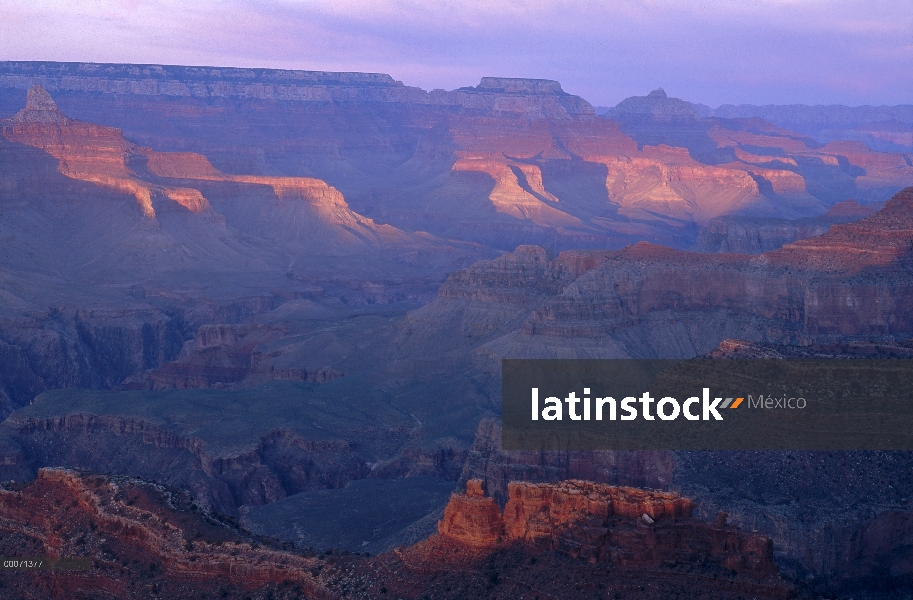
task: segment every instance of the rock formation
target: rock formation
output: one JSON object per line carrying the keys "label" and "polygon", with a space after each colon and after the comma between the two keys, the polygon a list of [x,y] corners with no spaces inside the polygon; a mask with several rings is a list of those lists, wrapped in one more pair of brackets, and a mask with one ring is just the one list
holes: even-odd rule
{"label": "rock formation", "polygon": [[755,254],[775,250],[788,243],[824,234],[828,231],[831,225],[855,221],[873,214],[875,210],[860,205],[852,200],[845,200],[834,205],[824,214],[818,217],[793,220],[740,217],[720,217],[709,222],[701,231],[693,250],[700,252],[731,252],[743,254]]}
{"label": "rock formation", "polygon": [[[795,580],[803,580],[818,594],[842,594],[861,587],[871,587],[871,572],[886,572],[879,585],[884,589],[903,589],[912,567],[904,549],[912,525],[907,498],[913,491],[913,478],[907,477],[911,458],[908,452],[633,452],[606,451],[582,453],[500,451],[500,421],[483,421],[463,474],[463,482],[484,477],[486,491],[505,504],[503,523],[507,525],[520,497],[520,515],[533,515],[534,526],[528,527],[521,518],[521,531],[531,531],[552,547],[563,538],[554,535],[555,525],[566,517],[554,517],[555,507],[536,512],[541,497],[556,498],[568,478],[586,477],[590,481],[616,482],[645,481],[648,486],[681,491],[696,500],[691,512],[698,520],[713,521],[720,510],[728,513],[728,521],[745,531],[754,531],[773,541],[774,559],[781,571]],[[725,342],[713,356],[721,358],[879,358],[912,356],[909,345],[860,344],[798,348],[750,344],[734,340]],[[447,511],[467,510],[481,503],[455,497]],[[599,529],[594,541],[581,537],[566,548],[581,548],[584,540],[594,553],[601,546]],[[491,530],[504,531],[502,522],[490,518],[482,522]],[[470,543],[474,535],[460,534],[461,543]],[[452,517],[457,522],[471,523],[467,517]],[[532,486],[532,500],[527,499],[527,486]],[[576,506],[563,500],[552,505]],[[594,485],[588,482],[577,484],[581,489]],[[604,484],[596,488],[620,489]],[[548,482],[533,486],[529,481]]]}
{"label": "rock formation", "polygon": [[[507,293],[486,281],[489,263],[468,269],[451,280],[476,321],[505,309],[511,297],[524,298],[527,307],[537,305],[518,333],[516,317],[477,341],[480,355],[493,357],[557,357],[694,356],[704,352],[723,358],[902,358],[909,357],[910,307],[906,305],[913,201],[913,190],[905,190],[890,200],[882,211],[853,222],[833,225],[827,233],[755,256],[693,254],[643,244],[618,252],[564,253],[527,274],[538,274],[527,290],[555,280],[558,295]],[[510,481],[554,482],[574,478],[608,483],[681,490],[698,500],[700,518],[708,519],[722,509],[740,526],[770,536],[781,553],[777,561],[796,577],[807,577],[822,594],[866,584],[864,573],[883,568],[895,574],[885,586],[900,586],[911,568],[903,549],[909,515],[905,499],[913,490],[907,473],[908,453],[744,453],[601,452],[581,453],[501,452],[498,421],[482,421],[462,479],[484,478],[488,493],[500,504],[508,502]],[[422,311],[456,302],[457,298],[443,297]],[[835,550],[824,557],[819,549],[826,546]]]}
{"label": "rock formation", "polygon": [[492,548],[504,541],[512,538],[507,535],[503,516],[500,508],[494,499],[484,494],[483,480],[473,479],[466,482],[466,493],[454,493],[445,509],[443,518],[438,524],[438,530],[440,534],[475,547]]}
{"label": "rock formation", "polygon": [[[769,563],[762,539],[773,539],[782,570],[826,593],[846,591],[878,572],[898,582],[908,575],[908,459],[902,455],[737,455],[666,453],[501,453],[493,421],[477,423],[499,413],[498,360],[503,357],[636,357],[849,355],[908,355],[913,191],[900,192],[876,215],[845,204],[822,216],[839,199],[881,200],[912,182],[909,154],[873,152],[855,142],[820,143],[759,119],[706,118],[658,91],[611,120],[596,117],[588,104],[553,81],[487,77],[473,88],[425,93],[383,75],[165,67],[3,63],[0,71],[0,226],[0,416],[0,479],[27,480],[49,465],[158,478],[191,491],[198,506],[231,512],[362,478],[431,475],[444,480],[484,478],[453,499],[439,537],[367,562],[345,562],[320,580],[350,595],[455,597],[540,593],[561,597],[609,595],[668,597],[687,585],[708,597],[783,596],[782,584],[758,582],[752,570]],[[695,240],[702,225],[708,250],[757,249],[756,256],[684,252]],[[16,488],[34,503],[57,494],[44,471],[32,488]],[[689,519],[684,499],[622,487],[677,489],[697,501]],[[721,510],[753,536],[711,520]],[[107,562],[139,559],[119,546]],[[738,227],[761,217],[756,231]]]}
{"label": "rock formation", "polygon": [[[338,190],[315,178],[242,175],[221,173],[200,153],[157,153],[125,139],[121,130],[65,117],[45,89],[35,86],[27,94],[26,107],[0,124],[0,197],[5,215],[0,230],[4,236],[0,344],[8,359],[0,369],[0,415],[5,415],[46,389],[67,386],[112,387],[175,358],[200,324],[240,321],[252,315],[248,305],[260,302],[263,313],[286,301],[327,290],[352,302],[388,302],[393,298],[416,298],[432,293],[443,274],[466,260],[492,254],[480,248],[378,224],[352,211]],[[177,365],[150,387],[202,386],[243,380],[251,371],[251,347],[199,366],[207,374]],[[261,361],[259,370],[278,379],[326,381],[338,375],[326,365],[275,365]],[[230,317],[216,314],[228,306],[235,307]],[[339,264],[359,255],[342,269]],[[331,281],[324,288],[314,281]]]}
{"label": "rock formation", "polygon": [[913,152],[913,105],[887,106],[862,106],[854,107],[837,105],[821,106],[797,105],[781,106],[724,105],[707,112],[705,116],[713,116],[730,119],[737,118],[761,118],[785,128],[807,135],[822,143],[843,140],[861,141],[874,150],[894,152]]}
{"label": "rock formation", "polygon": [[[913,229],[913,188],[896,195],[881,212],[856,222],[833,226],[828,233],[786,245],[781,249],[751,258],[746,256],[690,254],[641,243],[606,258],[601,265],[576,280],[534,314],[523,327],[528,335],[578,338],[612,336],[627,343],[649,344],[652,319],[670,317],[682,325],[680,341],[691,355],[708,352],[727,336],[723,331],[739,321],[743,337],[763,342],[850,336],[902,335],[910,330],[910,308],[903,300],[907,295],[906,263]],[[690,330],[690,316],[700,312],[704,320],[710,314],[726,315],[719,323],[721,337],[704,339],[709,331]],[[638,352],[656,356],[670,355],[656,346],[642,345]]]}
{"label": "rock formation", "polygon": [[[0,65],[0,106],[14,106],[14,96],[36,83],[62,99],[69,116],[123,130],[127,138],[160,151],[202,153],[216,165],[221,178],[246,173],[246,180],[290,192],[289,186],[265,178],[279,177],[310,199],[320,196],[330,205],[318,217],[335,219],[372,239],[395,234],[374,231],[380,222],[404,231],[427,231],[437,236],[480,242],[502,250],[529,243],[566,248],[617,248],[643,239],[687,248],[694,243],[697,225],[730,213],[789,219],[816,216],[847,196],[876,201],[913,182],[909,155],[878,153],[844,143],[822,147],[809,139],[757,119],[701,119],[690,104],[661,92],[626,100],[612,113],[619,123],[597,116],[585,100],[565,92],[556,81],[484,77],[477,86],[428,92],[402,85],[387,75],[190,67],[6,62]],[[165,205],[184,201],[191,211],[203,206],[200,197],[172,192],[160,194]],[[319,180],[345,197],[345,206],[314,187],[301,182]],[[158,182],[165,187],[200,188],[190,179]],[[118,176],[121,191],[133,194],[137,191]],[[271,227],[296,218],[284,213]],[[239,139],[231,131],[248,132]]]}
{"label": "rock formation", "polygon": [[64,557],[84,559],[90,564],[88,570],[38,571],[3,571],[0,577],[5,596],[14,597],[74,598],[85,593],[120,598],[186,598],[189,593],[238,599],[259,592],[288,596],[302,593],[315,598],[337,597],[309,571],[320,562],[274,548],[262,548],[258,540],[219,516],[200,510],[185,493],[136,480],[85,476],[66,470],[42,470],[34,482],[14,490],[0,490],[0,547],[4,555],[19,557]]}
{"label": "rock formation", "polygon": [[2,128],[2,135],[8,140],[40,148],[58,159],[60,172],[69,177],[94,183],[133,195],[146,218],[155,220],[156,214],[153,198],[159,196],[175,202],[193,213],[211,213],[210,203],[200,191],[191,187],[163,186],[144,181],[136,165],[144,163],[150,174],[170,179],[221,181],[270,186],[278,199],[288,202],[300,201],[308,208],[303,211],[286,211],[298,236],[307,233],[325,234],[325,229],[338,227],[348,238],[340,241],[359,244],[376,236],[372,222],[350,211],[340,193],[321,181],[307,178],[277,178],[222,174],[202,156],[185,154],[161,155],[125,141],[120,130],[72,120],[60,113],[47,91],[37,85],[29,90],[27,105]]}
{"label": "rock formation", "polygon": [[763,536],[745,534],[727,525],[725,513],[712,525],[690,519],[693,502],[674,493],[656,492],[571,480],[555,484],[514,482],[508,486],[508,499],[502,515],[494,499],[483,495],[483,480],[467,480],[465,494],[457,493],[453,495],[439,524],[439,534],[475,548],[492,548],[515,541],[544,550],[555,550],[590,561],[630,567],[655,567],[670,559],[714,560],[729,569],[763,575],[777,573],[771,541]]}
{"label": "rock formation", "polygon": [[[569,598],[592,598],[594,594],[620,593],[639,599],[678,593],[682,598],[788,598],[796,589],[779,578],[769,559],[769,541],[760,536],[743,534],[719,518],[713,525],[670,515],[647,522],[648,518],[609,517],[613,554],[595,562],[573,551],[575,538],[592,538],[597,527],[574,521],[561,526],[563,546],[555,551],[522,543],[497,546],[460,543],[446,534],[372,558],[331,549],[318,553],[248,534],[231,519],[198,507],[186,492],[135,479],[84,474],[58,469],[41,471],[35,482],[0,489],[0,548],[5,556],[78,559],[86,561],[85,570],[27,571],[0,571],[0,589],[12,597],[39,597],[64,600],[82,595],[123,598],[268,597],[283,600],[304,597],[328,600],[339,598],[373,599],[387,597],[419,598],[514,597],[531,591]],[[550,514],[576,517],[606,510],[606,490],[589,489],[581,496],[579,483],[570,482],[554,488],[550,499],[548,487],[527,485],[517,496],[527,504],[542,502]],[[620,493],[647,498],[651,493],[627,489]],[[574,507],[558,504],[562,500],[577,501]],[[582,509],[580,497],[593,506]]]}
{"label": "rock formation", "polygon": [[[819,127],[794,126],[800,123],[776,116],[792,109],[804,114],[807,120],[817,108],[824,121],[827,113],[839,112],[842,107],[754,107],[741,111],[727,106],[716,110],[700,107],[680,99],[667,97],[661,89],[649,95],[629,98],[603,114],[619,122],[622,130],[636,140],[640,147],[667,145],[687,148],[691,156],[702,162],[730,169],[744,169],[758,184],[760,193],[777,205],[782,216],[799,202],[808,207],[809,194],[830,205],[848,196],[871,202],[893,193],[910,182],[895,187],[891,182],[909,181],[911,160],[908,147],[882,143],[869,136],[883,152],[874,152],[862,144],[841,142],[836,140],[859,140],[860,132],[845,131],[850,135],[845,138],[831,137],[837,132],[827,132],[821,139],[827,146],[806,136],[809,132],[822,133]],[[759,203],[746,212],[756,216],[775,217],[772,212],[762,215],[763,209]],[[909,107],[894,107],[895,114],[909,112]],[[793,213],[789,218],[814,215]],[[842,106],[846,115],[854,110]],[[865,112],[865,106],[855,112]]]}
{"label": "rock formation", "polygon": [[[438,299],[409,316],[407,345],[428,345],[424,332],[450,331],[485,357],[558,358],[690,357],[710,352],[726,337],[773,343],[801,343],[909,336],[911,307],[907,305],[909,234],[913,221],[913,189],[897,194],[882,211],[852,222],[834,224],[828,232],[757,255],[691,253],[640,242],[621,251],[566,251],[549,261],[546,250],[526,245],[493,261],[484,261],[451,275],[440,290]],[[498,369],[492,361],[484,368]]]}

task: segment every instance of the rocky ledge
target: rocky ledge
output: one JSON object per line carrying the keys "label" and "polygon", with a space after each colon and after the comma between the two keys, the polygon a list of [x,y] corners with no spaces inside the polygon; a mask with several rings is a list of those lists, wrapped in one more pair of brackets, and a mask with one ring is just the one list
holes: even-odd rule
{"label": "rocky ledge", "polygon": [[[554,485],[514,484],[506,513],[482,493],[482,481],[471,481],[467,493],[455,495],[444,521],[461,513],[476,531],[494,519],[503,529],[501,542],[455,539],[453,528],[442,523],[443,535],[375,557],[328,550],[318,554],[252,535],[237,526],[233,520],[199,507],[186,492],[137,479],[83,474],[68,470],[46,469],[31,483],[0,488],[0,551],[4,556],[77,558],[87,562],[87,570],[0,571],[0,596],[20,598],[189,598],[356,599],[569,598],[688,599],[785,598],[803,594],[777,575],[770,562],[770,541],[763,537],[746,535],[725,524],[721,515],[713,525],[689,519],[690,501],[672,494],[570,481]],[[616,552],[607,559],[580,560],[582,553],[572,540],[595,539],[602,535]],[[521,524],[528,532],[534,525],[544,543],[533,545],[519,534]],[[555,540],[562,543],[553,550],[545,548]]]}
{"label": "rocky ledge", "polygon": [[494,499],[483,494],[483,480],[467,481],[466,492],[453,495],[439,524],[440,535],[475,548],[493,548],[514,542],[544,550],[553,550],[594,563],[598,562],[627,567],[656,567],[668,561],[711,561],[733,571],[767,575],[777,573],[771,540],[761,535],[745,533],[726,524],[726,513],[720,513],[712,524],[690,518],[694,503],[676,493],[613,486],[577,480],[549,483],[512,482],[508,487],[509,498],[502,513]]}

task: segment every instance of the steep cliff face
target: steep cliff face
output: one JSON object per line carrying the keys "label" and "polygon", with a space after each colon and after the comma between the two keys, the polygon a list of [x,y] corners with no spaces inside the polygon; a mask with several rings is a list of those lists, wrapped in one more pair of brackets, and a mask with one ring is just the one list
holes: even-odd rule
{"label": "steep cliff face", "polygon": [[557,550],[582,559],[630,567],[658,567],[664,560],[688,558],[693,561],[712,560],[732,570],[763,575],[777,573],[777,568],[773,561],[773,545],[769,539],[758,535],[746,534],[726,525],[726,516],[723,512],[713,525],[690,519],[693,506],[691,501],[674,493],[652,492],[634,488],[619,488],[588,482],[571,480],[553,484],[510,483],[509,498],[502,515],[493,499],[483,495],[481,480],[468,480],[465,494],[454,493],[439,524],[440,535],[477,548],[491,548],[514,541],[545,550]]}
{"label": "steep cliff face", "polygon": [[32,314],[27,317],[3,319],[0,346],[6,356],[0,375],[3,395],[0,404],[0,415],[6,416],[15,409],[28,403],[38,394],[48,389],[64,387],[100,388],[114,386],[131,374],[157,366],[178,356],[187,334],[184,323],[179,315],[170,315],[154,310],[77,310],[64,308]]}
{"label": "steep cliff face", "polygon": [[505,530],[504,518],[501,510],[493,498],[485,495],[482,480],[473,479],[466,482],[466,492],[453,494],[444,512],[443,518],[438,524],[438,530],[440,534],[475,547],[492,548],[508,539]]}
{"label": "steep cliff face", "polygon": [[[83,474],[59,469],[42,471],[32,484],[0,488],[0,551],[11,557],[43,557],[85,560],[86,570],[26,571],[2,570],[0,584],[10,597],[65,599],[82,596],[123,598],[260,597],[281,600],[304,597],[328,600],[339,598],[512,598],[531,592],[572,599],[618,594],[638,599],[678,594],[680,598],[794,598],[796,589],[778,577],[768,560],[769,544],[763,537],[743,534],[719,520],[713,525],[665,515],[648,525],[644,519],[608,518],[617,556],[594,562],[566,547],[553,551],[520,542],[493,547],[465,544],[446,534],[372,558],[329,550],[318,554],[252,535],[237,526],[233,520],[198,507],[187,493],[136,479]],[[593,526],[573,521],[561,529],[566,543],[582,535],[592,537]],[[590,521],[605,503],[604,490],[587,490],[594,510],[584,509]],[[580,496],[576,482],[554,487],[556,493]],[[553,514],[570,514],[558,504],[548,504]],[[528,492],[542,486],[526,486]]]}
{"label": "steep cliff face", "polygon": [[823,216],[794,220],[750,218],[746,217],[720,217],[709,222],[701,231],[693,250],[699,252],[731,252],[743,254],[755,254],[776,250],[788,243],[825,234],[833,224],[852,222],[869,216],[876,211],[851,200],[846,200],[833,205]]}
{"label": "steep cliff face", "polygon": [[158,307],[139,301],[139,307],[82,309],[71,306],[25,310],[23,315],[0,318],[0,350],[7,358],[0,367],[0,414],[4,418],[14,410],[30,403],[38,394],[51,389],[74,387],[93,389],[110,389],[179,358],[186,345],[203,323],[224,319],[239,321],[270,310],[284,300],[274,296],[258,296],[223,302],[193,301]]}
{"label": "steep cliff face", "polygon": [[[205,180],[240,181],[225,175],[247,174],[247,185],[262,185],[284,197],[303,196],[316,214],[302,215],[283,207],[265,221],[279,233],[285,223],[332,222],[352,229],[353,237],[337,230],[347,244],[401,236],[385,226],[478,242],[503,250],[530,243],[561,248],[617,248],[643,239],[687,248],[694,243],[698,225],[725,214],[794,218],[814,216],[844,197],[877,200],[913,182],[909,155],[877,153],[839,143],[822,148],[813,141],[760,120],[701,119],[686,102],[658,94],[623,102],[613,120],[597,117],[588,102],[565,92],[556,81],[484,77],[477,86],[428,92],[403,85],[386,75],[192,67],[7,62],[0,65],[0,105],[15,113],[13,97],[36,83],[53,92],[70,116],[124,130],[128,139],[160,151],[201,153],[214,162]],[[165,209],[175,203],[189,210],[205,210],[204,198],[220,213],[232,212],[210,196],[221,188],[185,178],[155,182],[159,187],[184,189],[151,193],[152,210]],[[151,213],[136,178],[118,177],[118,190],[135,196],[147,214]],[[345,197],[345,204],[308,184],[303,180],[319,180]],[[264,219],[248,211],[236,224]]]}
{"label": "steep cliff face", "polygon": [[[635,452],[604,451],[580,453],[500,451],[500,421],[483,421],[461,479],[467,483],[467,494],[453,499],[442,526],[464,543],[479,543],[484,539],[506,539],[513,514],[522,514],[517,531],[532,540],[542,537],[545,544],[561,544],[560,527],[569,514],[586,523],[586,494],[574,492],[567,501],[559,483],[570,476],[623,485],[639,480],[641,485],[678,492],[694,499],[693,516],[703,521],[712,521],[720,510],[726,512],[730,521],[743,530],[758,532],[773,542],[775,563],[790,577],[807,582],[818,594],[841,594],[857,588],[903,589],[913,568],[906,554],[912,521],[907,499],[913,491],[913,479],[906,476],[911,458],[908,452]],[[859,347],[808,347],[798,357],[878,357],[910,354],[910,348],[873,347],[864,344]],[[730,340],[715,356],[741,358],[769,358],[793,356],[781,346],[760,346]],[[496,497],[504,505],[503,520],[498,518]],[[470,492],[486,488],[491,498]],[[591,554],[599,544],[590,540]],[[544,498],[552,498],[549,508],[545,508]],[[544,482],[540,487],[523,482]],[[642,504],[637,509],[652,514]],[[581,490],[592,484],[578,484]]]}
{"label": "steep cliff face", "polygon": [[191,490],[197,502],[220,512],[237,515],[239,506],[266,504],[305,490],[341,487],[350,480],[368,476],[370,468],[349,443],[342,440],[316,441],[305,439],[288,430],[278,429],[267,432],[248,448],[233,452],[225,452],[195,436],[184,435],[141,419],[83,414],[73,414],[49,419],[13,417],[4,424],[6,432],[12,432],[20,448],[18,459],[6,467],[8,474],[25,469],[34,470],[34,465],[66,465],[87,470],[128,473]]}
{"label": "steep cliff face", "polygon": [[[694,355],[711,351],[724,337],[737,337],[723,332],[734,326],[742,329],[741,337],[758,341],[783,341],[841,336],[905,335],[910,329],[911,307],[905,302],[908,278],[906,274],[913,219],[913,189],[897,194],[881,212],[854,223],[833,226],[827,234],[786,245],[782,249],[757,256],[690,254],[641,243],[610,256],[600,266],[579,278],[534,314],[523,327],[526,334],[569,338],[614,337],[629,345],[631,355]],[[672,320],[682,327],[675,350],[659,340],[651,342],[651,328],[656,319]],[[700,319],[705,323],[699,330],[692,328]],[[707,329],[708,317],[716,324]]]}
{"label": "steep cliff face", "polygon": [[570,479],[585,480],[615,486],[639,487],[660,489],[668,486],[673,474],[674,462],[669,453],[657,451],[543,452],[501,451],[501,423],[499,419],[485,419],[480,422],[474,442],[466,460],[460,482],[466,484],[471,479],[484,480],[486,493],[502,507],[509,501],[509,484],[514,481],[524,481],[554,483]]}

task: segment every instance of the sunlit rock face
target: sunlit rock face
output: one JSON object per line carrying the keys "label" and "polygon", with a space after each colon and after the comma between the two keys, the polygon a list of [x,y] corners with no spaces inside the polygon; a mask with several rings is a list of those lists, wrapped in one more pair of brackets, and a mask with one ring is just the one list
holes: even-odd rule
{"label": "sunlit rock face", "polygon": [[[879,153],[840,143],[822,146],[808,138],[759,119],[710,118],[685,100],[670,98],[662,90],[623,101],[610,115],[617,121],[599,117],[585,100],[563,91],[558,81],[486,77],[476,86],[428,92],[403,85],[387,75],[190,67],[38,63],[5,63],[0,66],[0,105],[14,106],[13,96],[36,82],[60,97],[69,116],[122,129],[129,139],[158,151],[197,152],[207,156],[221,173],[320,179],[341,193],[352,212],[398,228],[470,240],[507,251],[522,243],[568,248],[617,248],[642,240],[685,248],[694,245],[699,227],[717,217],[734,214],[768,218],[804,218],[822,214],[831,205],[850,196],[864,202],[879,201],[913,182],[910,155]],[[186,201],[193,210],[200,202]]]}
{"label": "sunlit rock face", "polygon": [[651,491],[572,480],[555,483],[512,482],[508,489],[509,497],[502,514],[496,502],[483,494],[483,480],[468,480],[465,493],[453,494],[438,526],[442,537],[476,548],[493,548],[516,542],[543,550],[555,550],[595,562],[599,561],[627,567],[656,567],[672,556],[692,556],[694,560],[708,560],[721,563],[730,569],[765,574],[776,573],[777,568],[773,561],[773,545],[769,539],[755,534],[746,534],[726,525],[724,514],[713,524],[690,519],[693,502],[674,493]]}
{"label": "sunlit rock face", "polygon": [[[41,85],[19,95],[26,105],[0,124],[0,202],[3,208],[4,257],[0,269],[4,292],[0,307],[3,349],[9,359],[0,371],[0,414],[5,415],[47,389],[70,386],[111,388],[137,375],[131,386],[182,386],[231,381],[250,373],[250,348],[239,365],[187,364],[145,379],[142,374],[178,357],[183,344],[204,323],[237,322],[258,311],[268,311],[300,293],[302,279],[326,281],[362,298],[415,297],[432,294],[445,273],[495,252],[481,247],[410,232],[376,222],[352,210],[339,190],[317,178],[226,173],[214,167],[207,157],[195,152],[157,152],[126,139],[121,129],[74,119],[64,114]],[[338,376],[338,370],[263,364],[261,369],[282,379],[325,380]],[[311,282],[310,290],[324,289]]]}
{"label": "sunlit rock face", "polygon": [[[773,539],[781,561],[800,574],[839,579],[839,571],[905,573],[904,536],[910,527],[900,503],[908,488],[906,463],[895,457],[746,457],[744,474],[722,468],[722,458],[660,453],[503,454],[492,420],[478,421],[498,413],[499,358],[569,358],[795,356],[782,348],[829,348],[839,343],[875,344],[875,352],[908,352],[910,193],[902,192],[876,215],[870,201],[882,202],[912,181],[909,154],[873,152],[855,143],[821,144],[759,119],[710,118],[657,91],[613,119],[597,118],[587,102],[547,80],[484,78],[478,86],[446,92],[411,89],[385,75],[159,67],[3,63],[0,71],[0,233],[0,417],[1,478],[30,479],[43,466],[61,465],[157,478],[191,489],[197,504],[232,513],[310,492],[333,491],[356,479],[422,476],[485,480],[456,495],[434,539],[337,575],[367,577],[356,589],[425,590],[432,597],[466,597],[465,592],[433,588],[416,573],[488,581],[475,566],[454,575],[455,557],[481,556],[519,574],[531,559],[563,561],[532,575],[554,597],[571,597],[553,575],[568,569],[591,581],[590,558],[639,569],[624,597],[668,597],[675,587],[642,591],[639,582],[659,567],[652,530],[680,534],[679,551],[711,559],[705,579],[766,564],[764,538]],[[707,597],[777,597],[784,590],[724,577]],[[718,509],[756,536],[737,533],[723,523],[694,527],[683,497],[633,488],[677,489],[696,501],[690,511],[708,524]],[[219,421],[252,399],[270,398],[234,423]],[[725,556],[707,550],[722,539],[733,552]],[[438,513],[419,524],[433,529]],[[821,520],[800,508],[815,505]],[[353,398],[358,410],[338,409]]]}

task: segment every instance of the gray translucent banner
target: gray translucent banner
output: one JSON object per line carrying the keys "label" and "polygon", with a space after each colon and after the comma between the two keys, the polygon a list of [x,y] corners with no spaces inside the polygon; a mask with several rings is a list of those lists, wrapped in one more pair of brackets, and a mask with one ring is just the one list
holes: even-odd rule
{"label": "gray translucent banner", "polygon": [[503,424],[503,450],[913,450],[913,360],[520,360],[502,360]]}

